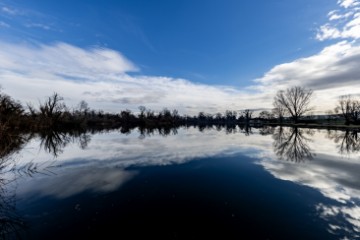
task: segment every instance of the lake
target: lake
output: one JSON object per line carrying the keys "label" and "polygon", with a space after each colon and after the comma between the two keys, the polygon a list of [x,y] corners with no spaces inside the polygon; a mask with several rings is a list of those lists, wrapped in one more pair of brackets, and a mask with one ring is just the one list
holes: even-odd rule
{"label": "lake", "polygon": [[241,239],[360,239],[360,135],[353,131],[344,131],[285,128],[236,128],[183,128],[161,131],[136,130],[124,132],[114,130],[74,135],[55,133],[31,136],[25,136],[19,147],[7,155],[2,154],[0,212],[2,225],[0,231],[0,236],[5,239],[59,239],[122,238],[152,237],[170,239],[208,238]]}

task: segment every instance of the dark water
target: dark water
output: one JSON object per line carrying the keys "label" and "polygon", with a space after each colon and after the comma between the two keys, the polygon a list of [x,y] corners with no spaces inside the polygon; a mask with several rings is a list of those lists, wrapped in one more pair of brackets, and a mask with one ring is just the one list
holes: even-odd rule
{"label": "dark water", "polygon": [[126,135],[116,131],[73,138],[64,135],[55,145],[49,144],[49,139],[32,138],[20,151],[6,160],[14,162],[3,169],[4,175],[9,182],[2,187],[3,194],[1,214],[5,220],[1,228],[4,239],[75,239],[79,238],[124,239],[140,237],[170,239],[208,238],[235,239],[358,239],[360,231],[360,143],[356,132],[278,128],[274,129],[255,129],[245,132],[239,129],[229,132],[210,129],[201,132],[196,129],[180,129],[167,136],[156,134],[145,136],[136,131]]}

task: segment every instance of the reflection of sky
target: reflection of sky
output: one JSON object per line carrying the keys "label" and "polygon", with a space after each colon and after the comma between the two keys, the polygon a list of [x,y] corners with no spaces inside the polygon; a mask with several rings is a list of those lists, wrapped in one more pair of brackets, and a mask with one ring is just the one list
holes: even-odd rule
{"label": "reflection of sky", "polygon": [[[319,190],[325,196],[330,199],[335,201],[334,205],[327,205],[320,203],[316,208],[322,218],[329,220],[329,232],[335,232],[340,229],[349,232],[351,238],[359,237],[360,231],[360,167],[359,154],[355,153],[349,153],[343,156],[339,152],[339,144],[328,137],[326,131],[316,131],[308,143],[314,154],[314,159],[300,163],[296,163],[284,161],[277,161],[276,157],[269,161],[264,158],[266,150],[271,155],[271,149],[263,149],[258,155],[259,159],[258,164],[262,166],[275,177],[279,179],[290,181]],[[334,220],[341,218],[346,221],[344,222]]]}
{"label": "reflection of sky", "polygon": [[84,168],[75,170],[70,169],[61,175],[54,175],[44,181],[43,177],[34,178],[31,182],[23,181],[21,184],[22,186],[17,194],[31,196],[36,195],[36,197],[49,195],[58,198],[66,198],[86,191],[99,192],[108,192],[116,190],[123,184],[136,175],[136,171],[126,171],[122,169],[114,168]]}
{"label": "reflection of sky", "polygon": [[[149,137],[141,138],[139,132],[135,131],[127,136],[117,132],[93,135],[86,149],[80,149],[76,143],[69,144],[55,161],[52,156],[39,148],[38,140],[32,140],[19,155],[18,168],[24,167],[30,161],[41,166],[45,169],[49,166],[56,166],[50,170],[58,174],[49,178],[45,174],[35,178],[28,186],[32,193],[40,194],[63,198],[85,191],[100,191],[104,192],[115,190],[137,173],[125,169],[132,166],[150,166],[174,164],[179,164],[196,159],[214,156],[244,154],[257,159],[256,163],[277,178],[316,189],[329,199],[331,203],[320,203],[316,206],[319,216],[325,219],[329,219],[329,231],[335,232],[339,229],[346,229],[353,238],[360,230],[360,162],[358,153],[351,153],[344,156],[339,153],[339,143],[330,138],[325,130],[313,131],[311,135],[303,133],[310,140],[306,142],[314,156],[313,160],[308,160],[298,163],[278,159],[273,150],[274,140],[271,135],[261,136],[257,130],[253,130],[254,134],[247,136],[239,130],[236,134],[227,134],[223,131],[207,130],[200,132],[196,129],[179,129],[177,135],[160,136],[155,134]],[[20,194],[31,194],[25,189],[28,187],[22,187]],[[342,224],[333,220],[343,218]],[[50,181],[41,181],[46,177]],[[53,189],[54,183],[57,188]]]}
{"label": "reflection of sky", "polygon": [[[203,134],[196,129],[191,128],[189,129],[179,129],[177,135],[160,136],[155,134],[149,137],[141,138],[139,132],[135,131],[128,135],[125,135],[118,132],[113,132],[106,134],[100,134],[92,135],[88,147],[84,150],[79,148],[77,143],[67,145],[63,152],[56,158],[56,164],[67,165],[79,164],[83,165],[88,164],[109,164],[123,167],[127,167],[137,165],[163,165],[186,162],[198,158],[223,154],[229,155],[257,148],[257,145],[263,145],[268,148],[271,147],[271,136],[264,137],[257,134],[248,137],[241,133],[233,134],[227,134],[223,131],[207,130]],[[18,166],[26,164],[30,161],[36,163],[42,163],[54,160],[52,156],[44,151],[39,149],[39,141],[34,138],[19,155]]]}
{"label": "reflection of sky", "polygon": [[259,144],[264,144],[264,147],[270,147],[270,136],[264,137],[257,134],[248,139],[243,133],[227,134],[223,131],[207,130],[204,134],[193,128],[188,129],[179,129],[176,135],[161,136],[156,134],[143,138],[137,130],[128,135],[117,132],[92,135],[86,149],[81,149],[76,141],[67,144],[57,158],[39,147],[40,139],[33,139],[17,156],[17,170],[21,175],[26,176],[28,171],[36,168],[37,174],[32,174],[34,178],[28,182],[23,178],[18,194],[47,195],[62,198],[86,191],[110,191],[115,190],[137,173],[125,169],[134,166],[153,166],[185,163],[192,160],[219,155],[233,155],[243,152],[255,152],[256,148],[251,141],[255,141]]}

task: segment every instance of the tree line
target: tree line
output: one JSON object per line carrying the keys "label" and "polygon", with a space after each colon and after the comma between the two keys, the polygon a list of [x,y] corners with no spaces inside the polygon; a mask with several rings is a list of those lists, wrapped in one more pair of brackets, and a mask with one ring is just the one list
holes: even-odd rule
{"label": "tree line", "polygon": [[[100,128],[137,127],[154,127],[168,126],[175,127],[185,125],[199,125],[203,126],[222,125],[235,125],[240,124],[247,125],[251,123],[254,114],[254,110],[248,109],[237,111],[232,111],[228,110],[224,113],[208,114],[204,112],[199,112],[196,116],[180,115],[176,109],[170,110],[166,108],[159,112],[156,112],[143,106],[139,106],[139,112],[135,113],[128,109],[120,111],[119,113],[106,113],[101,110],[91,110],[85,101],[81,101],[77,107],[71,109],[64,104],[64,100],[57,92],[48,97],[36,107],[29,104],[25,107],[19,102],[8,95],[0,91],[0,131],[11,129],[34,131],[46,129],[75,129]],[[277,92],[273,104],[274,108],[270,111],[265,110],[260,112],[257,118],[262,124],[271,123],[280,124],[285,123],[299,123],[304,122],[304,117],[311,112],[314,108],[310,106],[313,94],[312,90],[302,87],[296,86]],[[360,124],[360,101],[352,96],[349,95],[340,97],[337,104],[333,110],[337,117],[342,118],[345,125],[354,124]]]}
{"label": "tree line", "polygon": [[[264,111],[260,112],[259,117],[262,119],[275,120],[280,123],[284,122],[285,118],[289,121],[293,123],[306,122],[305,118],[307,114],[311,113],[315,108],[311,106],[311,102],[313,95],[313,91],[304,87],[296,86],[283,90],[278,91],[274,99],[272,111]],[[352,95],[343,95],[345,96],[340,96],[335,107],[333,111],[327,111],[327,118],[333,116],[343,121],[346,126],[351,124],[358,125],[360,124],[360,100]]]}
{"label": "tree line", "polygon": [[64,129],[81,128],[85,129],[90,128],[117,128],[122,126],[135,127],[150,127],[169,126],[174,127],[184,125],[218,125],[247,124],[252,118],[253,111],[248,109],[239,112],[227,110],[224,114],[218,113],[213,115],[202,112],[195,116],[189,116],[187,115],[181,116],[176,109],[172,110],[165,108],[162,111],[156,112],[143,106],[139,106],[139,112],[135,113],[128,109],[120,111],[119,113],[106,113],[101,110],[91,110],[85,101],[81,101],[78,106],[72,109],[66,106],[63,99],[58,93],[54,93],[42,102],[40,102],[38,107],[29,104],[25,107],[17,101],[0,91],[0,130],[9,129],[24,129],[32,131],[37,131],[47,129]]}

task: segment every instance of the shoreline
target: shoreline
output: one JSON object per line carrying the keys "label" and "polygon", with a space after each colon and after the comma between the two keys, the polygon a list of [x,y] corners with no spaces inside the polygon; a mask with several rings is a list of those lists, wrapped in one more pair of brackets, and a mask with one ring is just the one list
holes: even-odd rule
{"label": "shoreline", "polygon": [[360,125],[353,125],[333,124],[319,124],[313,123],[309,124],[303,123],[267,123],[262,125],[267,126],[272,126],[277,127],[275,126],[291,127],[306,128],[319,129],[338,130],[351,130],[360,131]]}

